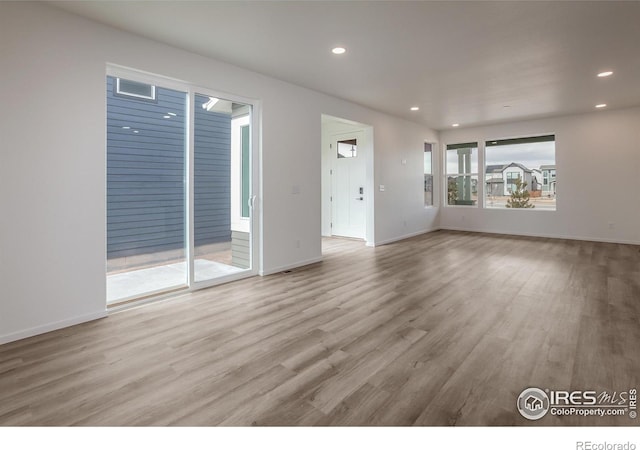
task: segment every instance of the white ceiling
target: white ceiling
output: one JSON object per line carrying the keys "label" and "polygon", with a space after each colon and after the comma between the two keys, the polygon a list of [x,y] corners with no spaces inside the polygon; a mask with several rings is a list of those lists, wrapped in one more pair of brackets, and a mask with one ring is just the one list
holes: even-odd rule
{"label": "white ceiling", "polygon": [[[60,1],[52,3],[66,10],[124,30],[355,102],[375,109],[423,123],[435,129],[448,129],[453,122],[465,126],[593,111],[596,103],[607,103],[610,109],[640,105],[640,2],[426,2],[374,1],[228,2],[150,1],[134,2]],[[347,47],[347,54],[335,57],[330,50],[337,45]],[[608,78],[597,78],[596,73],[613,69],[614,75]],[[408,111],[413,105],[421,107],[419,112]]]}

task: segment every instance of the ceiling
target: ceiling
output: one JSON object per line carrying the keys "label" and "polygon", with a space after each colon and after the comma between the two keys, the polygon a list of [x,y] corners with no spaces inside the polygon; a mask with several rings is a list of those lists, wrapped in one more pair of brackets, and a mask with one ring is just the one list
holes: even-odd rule
{"label": "ceiling", "polygon": [[[606,103],[608,109],[640,105],[640,2],[514,2],[301,1],[297,2],[145,1],[138,2],[56,1],[54,5],[76,14],[165,43],[262,73],[442,130],[458,122],[460,127],[593,111],[596,104]],[[343,56],[330,53],[334,46],[343,46],[348,50]],[[615,71],[609,78],[598,78],[596,74],[606,70]],[[415,112],[408,110],[416,105],[421,109]]]}

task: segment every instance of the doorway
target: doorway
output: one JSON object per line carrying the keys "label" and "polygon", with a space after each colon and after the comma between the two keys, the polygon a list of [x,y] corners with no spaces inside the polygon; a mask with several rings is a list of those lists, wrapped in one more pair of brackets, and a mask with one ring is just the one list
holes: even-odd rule
{"label": "doorway", "polygon": [[107,113],[107,305],[112,306],[181,289],[196,289],[257,274],[254,252],[257,247],[253,208],[257,173],[253,159],[255,152],[253,125],[255,121],[251,102],[174,81],[122,69],[111,69],[106,79]]}
{"label": "doorway", "polygon": [[339,237],[365,240],[370,246],[373,241],[373,130],[371,126],[331,116],[322,115],[322,235],[326,237]]}

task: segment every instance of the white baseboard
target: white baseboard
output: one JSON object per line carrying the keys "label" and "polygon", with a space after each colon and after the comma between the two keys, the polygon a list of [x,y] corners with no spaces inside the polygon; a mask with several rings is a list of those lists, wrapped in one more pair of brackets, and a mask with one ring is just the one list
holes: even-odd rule
{"label": "white baseboard", "polygon": [[0,345],[19,340],[68,327],[82,323],[106,317],[108,312],[105,310],[56,322],[49,323],[41,326],[31,328],[6,335],[0,336]]}
{"label": "white baseboard", "polygon": [[370,247],[374,247],[384,245],[395,242],[414,237],[420,235],[440,230],[439,226],[436,228],[426,229],[396,237],[382,241],[378,241],[373,243],[367,242],[366,245]]}
{"label": "white baseboard", "polygon": [[287,270],[289,270],[316,263],[320,262],[324,259],[320,255],[320,257],[310,259],[302,261],[297,262],[292,264],[281,266],[274,268],[266,270],[261,270],[259,273],[260,276],[264,276],[269,275]]}
{"label": "white baseboard", "polygon": [[640,241],[630,241],[618,239],[614,239],[594,237],[588,237],[572,235],[553,234],[535,233],[528,233],[508,231],[483,230],[459,227],[440,226],[440,230],[460,231],[465,232],[493,234],[519,236],[528,237],[535,237],[555,239],[561,239],[594,242],[610,243],[630,245],[640,245]]}

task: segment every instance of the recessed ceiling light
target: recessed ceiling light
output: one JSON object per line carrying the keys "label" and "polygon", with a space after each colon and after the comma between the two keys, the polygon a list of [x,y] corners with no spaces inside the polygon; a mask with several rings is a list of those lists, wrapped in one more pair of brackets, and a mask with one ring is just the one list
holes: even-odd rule
{"label": "recessed ceiling light", "polygon": [[342,47],[336,47],[332,49],[332,53],[337,54],[335,55],[340,55],[345,53],[346,51],[346,49]]}
{"label": "recessed ceiling light", "polygon": [[415,106],[414,106],[409,109],[412,111],[418,111],[419,109],[419,107]]}
{"label": "recessed ceiling light", "polygon": [[613,74],[613,72],[611,71],[606,71],[604,72],[598,73],[597,77],[607,77]]}
{"label": "recessed ceiling light", "polygon": [[130,129],[130,126],[123,126],[122,129]]}
{"label": "recessed ceiling light", "polygon": [[137,133],[136,134],[140,132],[137,130],[133,130],[133,133]]}
{"label": "recessed ceiling light", "polygon": [[178,114],[171,112],[166,113],[170,116],[175,116]]}
{"label": "recessed ceiling light", "polygon": [[602,103],[604,104],[598,104],[594,106],[597,108],[604,108],[608,105],[606,104]]}
{"label": "recessed ceiling light", "polygon": [[164,115],[163,118],[168,119],[172,118],[171,117],[170,115]]}
{"label": "recessed ceiling light", "polygon": [[459,127],[459,124],[458,123],[454,123],[453,125],[452,123],[452,127]]}

